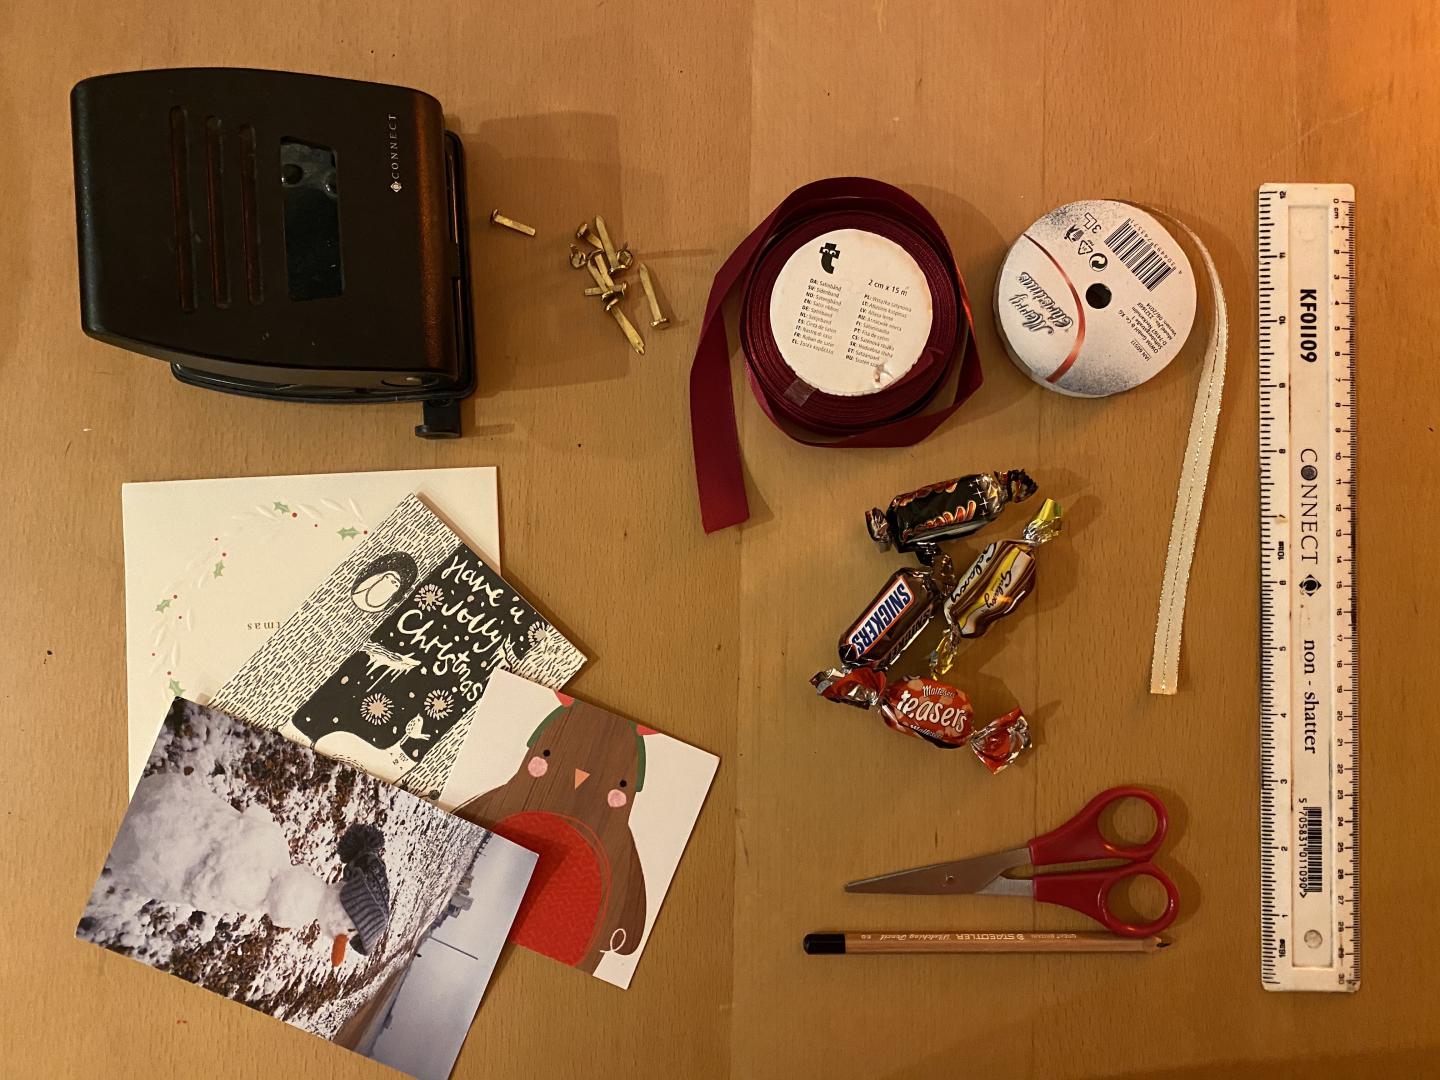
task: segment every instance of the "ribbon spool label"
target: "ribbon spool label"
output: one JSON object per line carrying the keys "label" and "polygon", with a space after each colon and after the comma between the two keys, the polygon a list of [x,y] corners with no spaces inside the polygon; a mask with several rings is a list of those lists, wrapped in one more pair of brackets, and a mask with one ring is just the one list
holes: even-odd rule
{"label": "ribbon spool label", "polygon": [[1178,354],[1193,327],[1196,305],[1195,278],[1182,248],[1156,218],[1134,205],[1110,200],[1091,200],[1061,206],[1036,222],[1010,248],[996,283],[995,306],[1001,338],[1012,360],[1036,382],[1067,395],[1100,398],[1130,389],[1154,377]]}
{"label": "ribbon spool label", "polygon": [[838,229],[821,234],[792,253],[777,276],[770,300],[771,329],[782,358],[800,381],[824,393],[839,396],[863,396],[879,392],[908,374],[923,354],[933,323],[933,302],[924,273],[910,253],[890,239],[861,229]]}

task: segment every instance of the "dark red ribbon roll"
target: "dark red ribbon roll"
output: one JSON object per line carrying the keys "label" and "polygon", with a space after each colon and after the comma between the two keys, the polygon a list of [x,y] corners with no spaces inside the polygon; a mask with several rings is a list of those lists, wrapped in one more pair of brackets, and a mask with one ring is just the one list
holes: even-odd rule
{"label": "dark red ribbon roll", "polygon": [[[707,534],[747,520],[748,513],[729,367],[729,348],[723,318],[723,302],[743,283],[739,328],[747,378],[762,409],[790,438],[808,445],[875,448],[909,446],[927,437],[981,385],[982,377],[968,297],[942,229],[920,203],[898,188],[869,178],[839,177],[806,184],[782,201],[731,254],[716,276],[707,303],[690,379],[692,435],[703,526]],[[932,295],[932,325],[921,356],[902,378],[872,395],[848,396],[827,394],[799,379],[783,358],[770,326],[770,300],[775,281],[791,254],[825,232],[844,228],[859,229],[886,237],[904,249],[918,263]],[[954,393],[941,408],[925,411],[954,376]]]}

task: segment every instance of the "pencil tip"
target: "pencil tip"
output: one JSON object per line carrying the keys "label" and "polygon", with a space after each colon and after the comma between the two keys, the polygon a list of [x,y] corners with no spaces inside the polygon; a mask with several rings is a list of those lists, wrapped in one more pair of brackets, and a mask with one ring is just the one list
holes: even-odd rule
{"label": "pencil tip", "polygon": [[1161,938],[1157,940],[1155,945],[1156,949],[1164,949],[1169,947],[1173,944],[1173,940]]}

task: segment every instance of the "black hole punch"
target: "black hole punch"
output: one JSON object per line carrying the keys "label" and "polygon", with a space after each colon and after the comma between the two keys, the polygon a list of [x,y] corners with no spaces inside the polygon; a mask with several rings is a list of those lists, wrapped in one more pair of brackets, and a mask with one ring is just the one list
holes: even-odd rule
{"label": "black hole punch", "polygon": [[345,292],[340,233],[340,209],[338,199],[338,167],[334,149],[287,136],[280,141],[280,163],[283,197],[283,223],[289,295],[292,300],[307,301],[341,296]]}
{"label": "black hole punch", "polygon": [[186,110],[176,105],[169,112],[171,144],[173,220],[180,308],[189,313],[196,309],[196,292],[189,173],[189,142]]}
{"label": "black hole punch", "polygon": [[1093,309],[1104,309],[1110,304],[1112,297],[1111,291],[1104,283],[1096,282],[1088,287],[1085,294],[1086,301]]}
{"label": "black hole punch", "polygon": [[258,209],[258,164],[255,132],[252,125],[246,124],[239,128],[242,241],[247,296],[251,304],[260,304],[264,298],[264,286],[260,255],[260,223]]}

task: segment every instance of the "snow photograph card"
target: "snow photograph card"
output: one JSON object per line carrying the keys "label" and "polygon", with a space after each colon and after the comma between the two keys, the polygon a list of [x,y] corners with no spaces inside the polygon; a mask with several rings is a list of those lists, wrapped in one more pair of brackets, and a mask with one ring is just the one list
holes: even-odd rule
{"label": "snow photograph card", "polygon": [[213,697],[215,708],[346,762],[425,797],[439,800],[470,730],[473,710],[494,671],[511,670],[550,687],[561,688],[584,664],[585,656],[478,556],[420,498],[408,496],[339,565],[298,609]]}
{"label": "snow photograph card", "polygon": [[179,695],[203,704],[257,650],[339,562],[366,539],[404,496],[415,492],[428,499],[492,569],[501,570],[495,468],[477,467],[127,483],[122,486],[129,725],[129,791],[134,791],[170,700]]}
{"label": "snow photograph card", "polygon": [[77,929],[77,937],[186,980],[424,1080],[445,1080],[453,1066],[535,867],[534,853],[391,785],[194,702],[174,700]]}
{"label": "snow photograph card", "polygon": [[515,922],[510,940],[623,988],[628,987],[719,763],[714,755],[611,712],[504,671],[495,672],[473,717],[471,734],[451,775],[481,792],[466,798],[453,788],[442,797],[462,817],[488,827],[539,855],[534,879]]}

